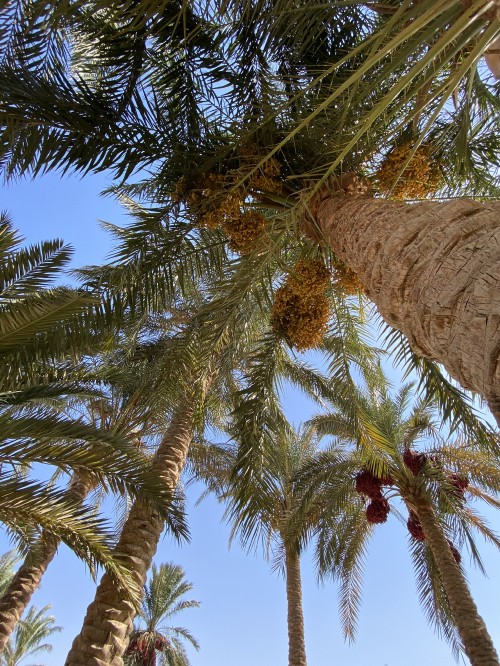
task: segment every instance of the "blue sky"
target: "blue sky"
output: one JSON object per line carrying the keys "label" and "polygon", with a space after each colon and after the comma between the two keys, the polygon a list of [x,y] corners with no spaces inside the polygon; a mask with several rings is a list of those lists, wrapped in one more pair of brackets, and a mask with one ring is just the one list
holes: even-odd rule
{"label": "blue sky", "polygon": [[[191,543],[178,547],[168,536],[162,540],[156,558],[156,562],[171,561],[181,564],[194,587],[191,597],[202,602],[201,608],[188,610],[178,618],[178,624],[187,627],[201,643],[200,653],[190,652],[193,666],[277,666],[287,664],[286,605],[284,581],[272,572],[260,553],[251,556],[241,552],[237,543],[228,551],[228,528],[220,523],[222,508],[211,498],[194,507],[200,489],[193,488],[188,493]],[[418,603],[407,546],[408,534],[402,525],[391,517],[387,524],[378,527],[370,547],[366,565],[364,598],[356,644],[344,644],[337,615],[337,591],[333,583],[318,588],[310,555],[306,554],[303,564],[306,643],[309,666],[451,666],[455,663],[446,644],[439,640],[426,623]],[[126,219],[117,203],[98,194],[109,184],[103,176],[87,176],[83,179],[48,174],[33,181],[24,180],[7,185],[0,192],[0,209],[9,211],[15,225],[29,242],[60,237],[76,247],[74,267],[104,261],[111,248],[109,236],[97,226],[100,219],[122,225]],[[93,597],[94,585],[84,566],[63,547],[47,573],[33,601],[39,606],[51,603],[58,623],[65,630],[53,638],[53,653],[39,656],[37,663],[49,666],[62,664],[73,638],[80,628],[85,608]],[[500,651],[500,615],[497,601],[500,594],[500,559],[490,546],[480,544],[489,575],[487,579],[474,569],[467,571],[474,598]],[[286,410],[296,423],[310,415],[309,405],[295,393],[286,396]],[[490,523],[499,530],[499,514],[490,512]],[[1,534],[0,553],[10,548]]]}

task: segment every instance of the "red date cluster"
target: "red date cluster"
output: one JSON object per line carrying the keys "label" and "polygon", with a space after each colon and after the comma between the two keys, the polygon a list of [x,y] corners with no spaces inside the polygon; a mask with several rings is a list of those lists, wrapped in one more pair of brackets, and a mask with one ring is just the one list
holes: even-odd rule
{"label": "red date cluster", "polygon": [[371,499],[366,509],[366,517],[368,522],[376,524],[386,522],[390,509],[389,502],[382,496],[382,487],[385,485],[391,485],[393,480],[389,477],[385,477],[381,478],[376,476],[368,470],[363,470],[356,475],[355,482],[356,491],[361,494],[365,495]]}
{"label": "red date cluster", "polygon": [[410,469],[414,476],[417,476],[422,468],[426,461],[426,455],[418,452],[412,449],[406,449],[403,455],[403,461],[406,466]]}

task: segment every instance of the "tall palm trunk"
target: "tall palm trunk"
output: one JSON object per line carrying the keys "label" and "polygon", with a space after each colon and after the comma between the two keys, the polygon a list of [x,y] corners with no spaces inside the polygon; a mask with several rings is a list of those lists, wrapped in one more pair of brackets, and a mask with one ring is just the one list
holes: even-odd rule
{"label": "tall palm trunk", "polygon": [[[66,666],[122,666],[122,656],[128,644],[136,609],[133,604],[114,583],[108,575],[104,574],[93,601],[88,607],[81,632],[75,639],[66,661]],[[142,589],[164,527],[164,522],[156,510],[144,501],[136,500],[125,523],[115,550],[123,560],[127,561],[138,586]],[[192,439],[195,405],[192,393],[184,404],[175,413],[155,455],[153,467],[171,490],[175,489],[186,460],[188,449]]]}
{"label": "tall palm trunk", "polygon": [[500,425],[500,203],[483,204],[461,199],[444,203],[424,202],[413,205],[361,196],[343,197],[328,196],[316,208],[317,223],[325,239],[337,256],[358,274],[369,296],[387,322],[404,333],[416,353],[442,363],[446,369],[463,387],[478,393],[486,400]]}
{"label": "tall palm trunk", "polygon": [[438,568],[441,578],[465,651],[473,666],[499,666],[498,656],[483,620],[479,614],[464,577],[454,558],[449,544],[434,515],[432,508],[426,503],[418,504],[415,508],[428,544]]}
{"label": "tall palm trunk", "polygon": [[300,556],[293,547],[286,547],[286,556],[285,560],[286,576],[287,606],[288,639],[289,645],[289,666],[306,666],[305,636],[304,631],[304,624],[302,604],[302,589],[300,565]]}
{"label": "tall palm trunk", "polygon": [[[0,654],[4,649],[10,636],[38,587],[45,572],[56,554],[60,541],[57,537],[44,530],[18,570],[0,600]],[[94,486],[94,482],[75,474],[72,478],[67,493],[67,497],[77,502],[82,502]]]}

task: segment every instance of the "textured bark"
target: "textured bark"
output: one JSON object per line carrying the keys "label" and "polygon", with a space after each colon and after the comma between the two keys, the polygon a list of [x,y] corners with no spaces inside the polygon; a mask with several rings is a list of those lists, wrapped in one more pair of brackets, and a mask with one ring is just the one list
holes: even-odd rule
{"label": "textured bark", "polygon": [[475,604],[463,575],[453,556],[450,546],[430,507],[426,505],[416,505],[415,509],[440,574],[447,597],[466,653],[473,666],[499,666],[498,656],[490,636]]}
{"label": "textured bark", "polygon": [[414,205],[366,197],[329,197],[322,201],[316,208],[317,221],[325,239],[337,256],[358,274],[369,296],[387,322],[405,334],[414,352],[442,363],[450,375],[464,387],[480,394],[488,403],[500,425],[500,203],[484,204],[462,199],[444,203],[424,202]]}
{"label": "textured bark", "polygon": [[[11,634],[38,587],[45,572],[56,554],[60,541],[57,537],[44,530],[36,543],[26,557],[0,600],[0,653],[2,652]],[[87,479],[82,478],[75,474],[72,478],[67,493],[67,497],[81,503],[90,491],[94,484]]]}
{"label": "textured bark", "polygon": [[285,564],[286,570],[287,612],[289,652],[288,666],[306,666],[305,636],[302,603],[302,589],[300,565],[300,556],[292,548],[287,548]]}
{"label": "textured bark", "polygon": [[[104,574],[96,592],[94,600],[88,607],[81,632],[75,639],[66,661],[66,666],[118,666],[123,664],[122,656],[128,644],[136,611],[132,602],[125,598],[122,590],[115,585],[108,575]],[[164,527],[164,522],[158,514],[147,502],[136,500],[125,523],[115,550],[119,554],[121,560],[129,563],[131,571],[140,589],[144,583]],[[193,431],[194,401],[190,400],[175,415],[155,455],[153,467],[171,490],[175,489],[185,463]]]}

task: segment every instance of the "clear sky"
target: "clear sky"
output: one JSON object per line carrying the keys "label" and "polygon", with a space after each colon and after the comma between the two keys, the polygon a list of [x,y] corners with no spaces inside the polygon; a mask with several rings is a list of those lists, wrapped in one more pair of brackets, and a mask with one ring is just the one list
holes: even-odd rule
{"label": "clear sky", "polygon": [[[241,552],[236,542],[228,551],[228,528],[220,523],[222,509],[211,497],[195,508],[200,489],[192,488],[188,493],[191,542],[179,547],[166,536],[159,545],[156,562],[172,561],[183,566],[187,577],[195,586],[190,597],[201,601],[202,606],[179,615],[176,623],[189,629],[201,644],[200,653],[190,652],[192,666],[287,666],[286,602],[284,581],[272,572],[260,553],[249,555]],[[407,545],[408,531],[391,515],[388,522],[376,529],[366,564],[364,596],[357,639],[355,645],[344,644],[337,615],[337,592],[333,583],[318,588],[310,556],[306,554],[303,563],[304,608],[307,652],[309,666],[451,666],[455,663],[446,644],[439,640],[426,623],[418,603]],[[11,184],[0,190],[0,209],[9,211],[15,224],[29,242],[60,237],[76,247],[74,267],[103,261],[111,249],[109,237],[98,226],[99,219],[121,224],[125,219],[119,206],[112,199],[99,197],[99,192],[108,184],[102,176],[62,179],[50,173],[33,181],[25,180]],[[84,566],[62,546],[33,601],[39,606],[51,603],[58,623],[65,630],[52,638],[53,653],[38,656],[37,663],[52,666],[62,665],[72,640],[80,628],[86,606],[93,598],[94,586]],[[489,575],[487,579],[470,567],[468,573],[473,595],[500,652],[500,555],[487,545],[480,544]],[[286,411],[296,424],[310,415],[309,405],[295,393],[286,397]],[[491,523],[499,531],[499,514],[490,513]],[[10,547],[0,533],[0,554]],[[462,552],[465,567],[469,558]]]}

